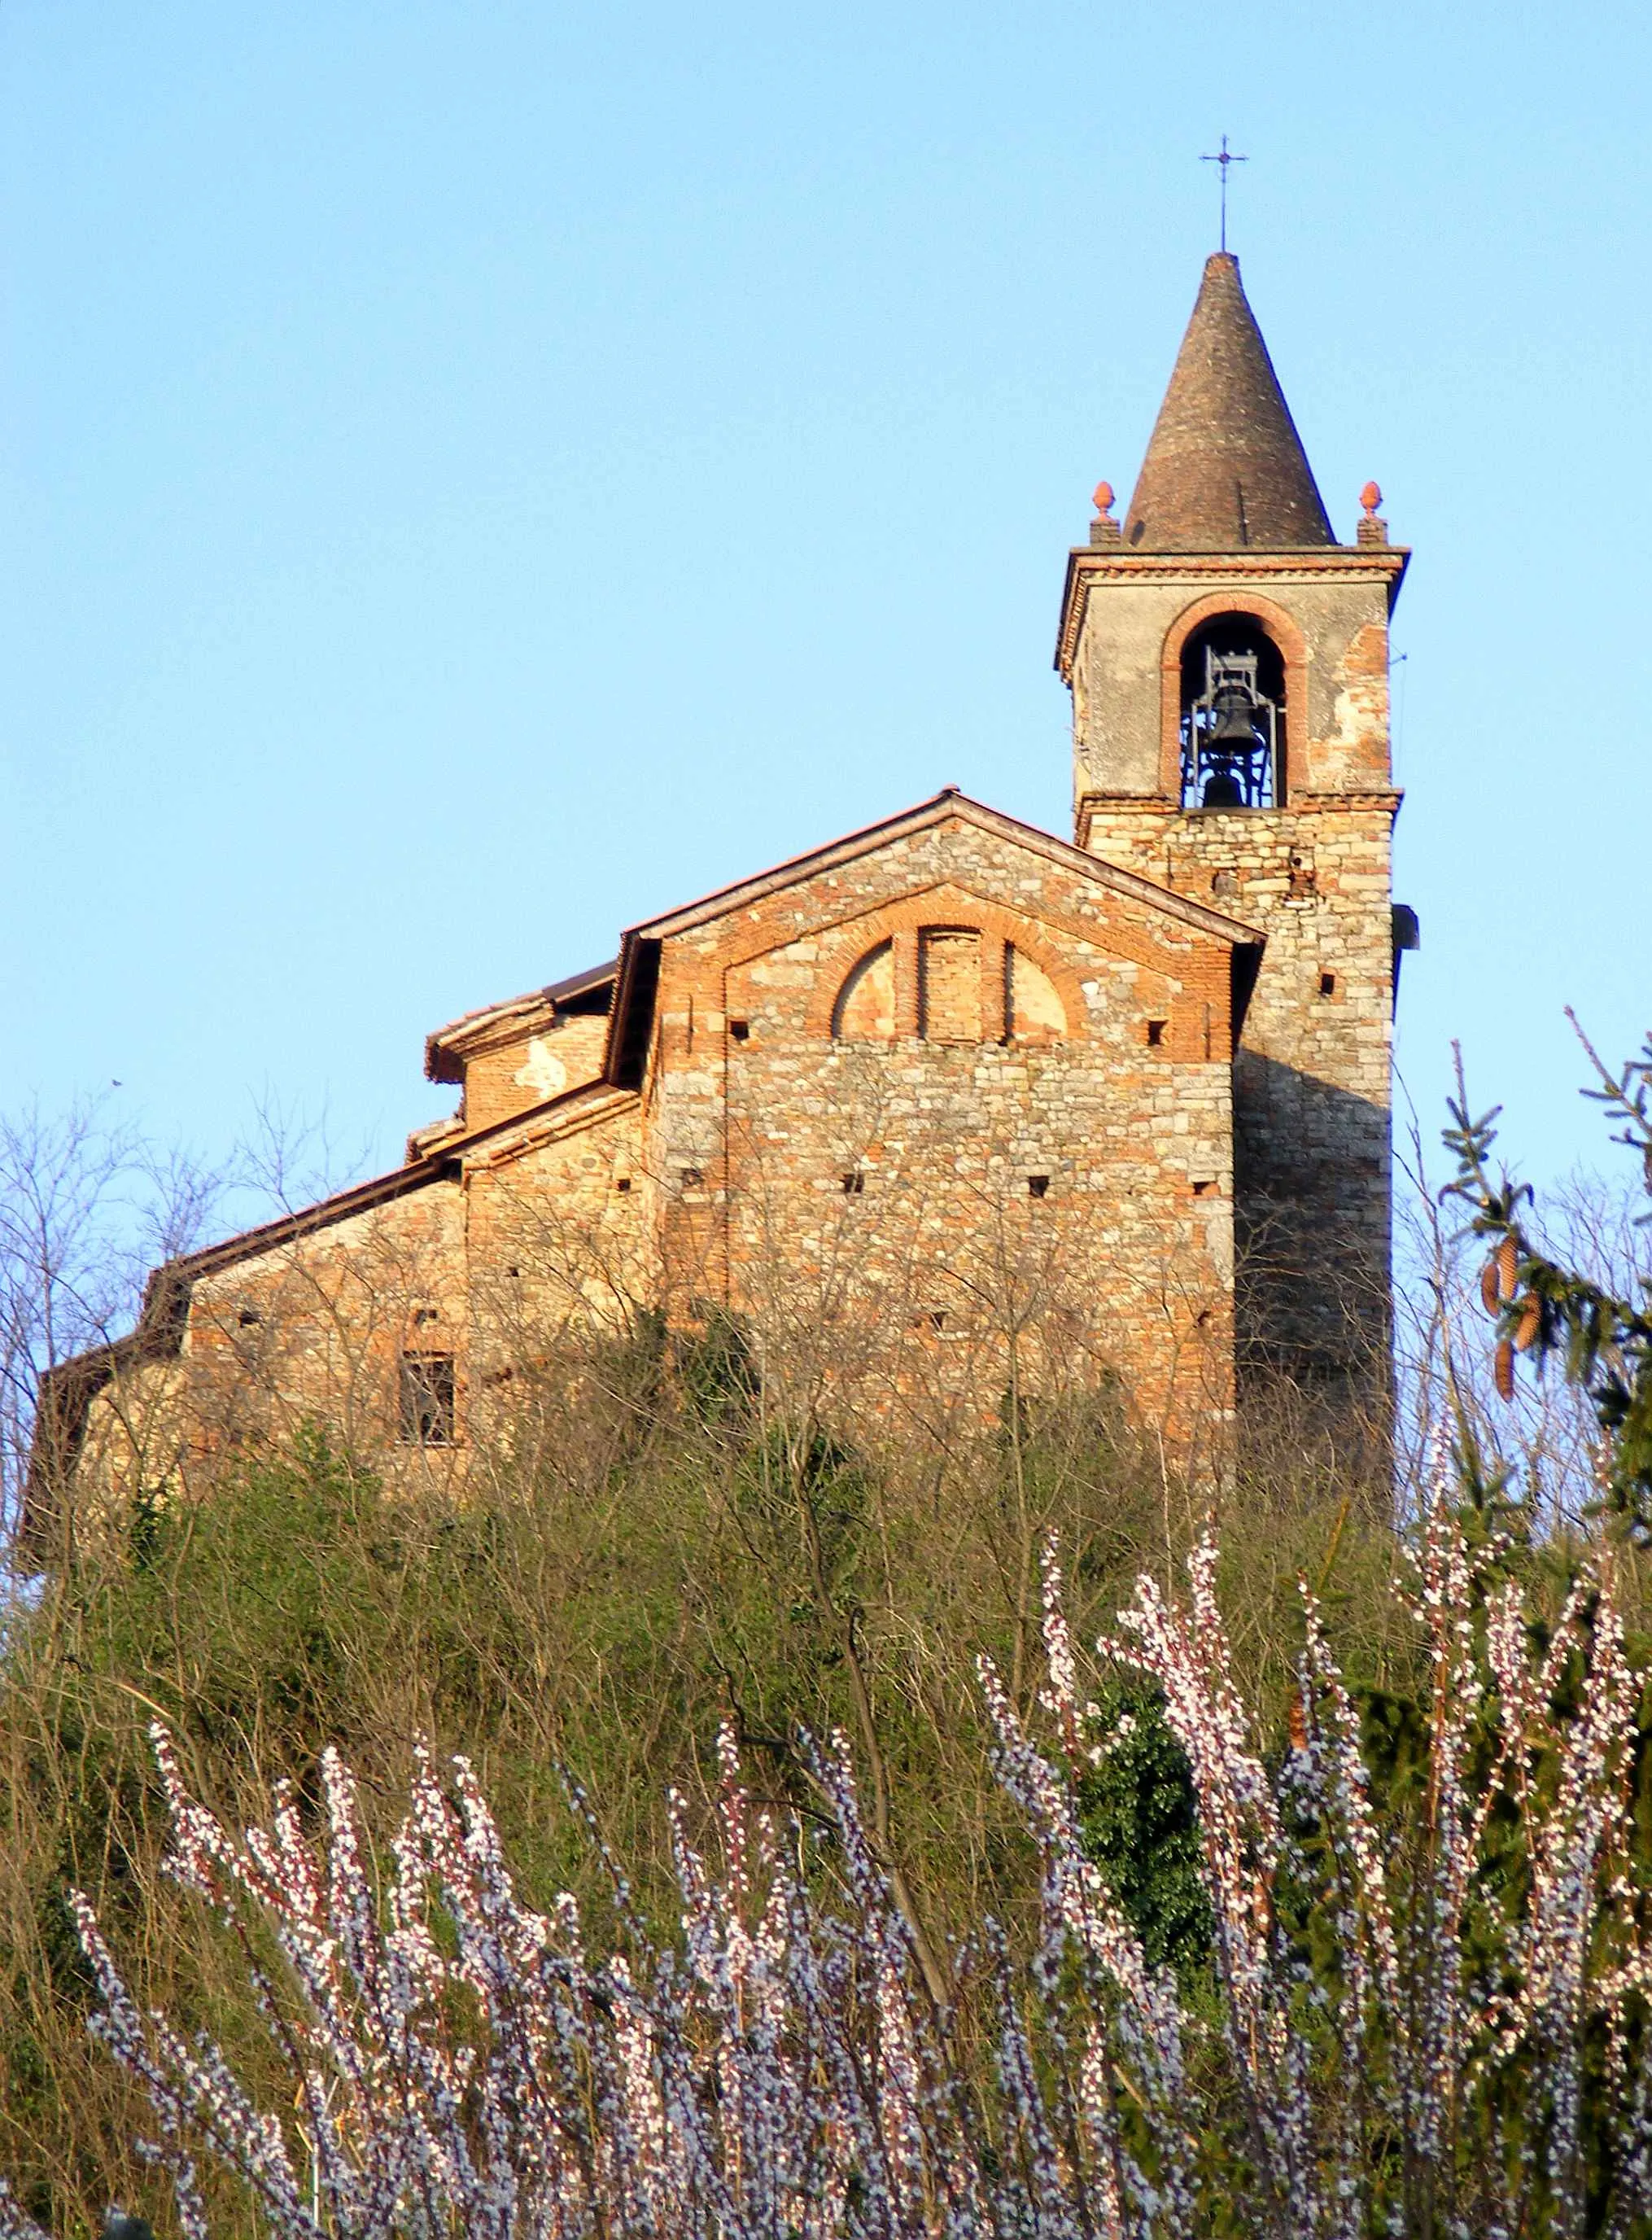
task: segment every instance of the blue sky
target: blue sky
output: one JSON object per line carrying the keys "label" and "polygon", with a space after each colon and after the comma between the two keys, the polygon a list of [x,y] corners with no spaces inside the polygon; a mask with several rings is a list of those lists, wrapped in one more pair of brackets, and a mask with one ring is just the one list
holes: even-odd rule
{"label": "blue sky", "polygon": [[1063,562],[1101,475],[1128,493],[1216,228],[1211,150],[1223,129],[1252,159],[1236,174],[1231,241],[1340,534],[1371,475],[1415,560],[1398,616],[1399,893],[1423,919],[1402,1000],[1402,1067],[1431,1132],[1455,1035],[1532,1171],[1557,1170],[1599,1141],[1564,1003],[1615,1054],[1652,1024],[1652,359],[1647,13],[1628,6],[1024,5],[849,0],[814,11],[480,0],[9,1],[0,14],[0,1102],[105,1086],[135,1120],[220,1155],[268,1090],[330,1120],[357,1170],[396,1162],[404,1132],[451,1103],[419,1077],[423,1034],[446,1019],[610,955],[621,925],[953,783],[1056,830],[1068,814],[1067,702],[1049,665]]}

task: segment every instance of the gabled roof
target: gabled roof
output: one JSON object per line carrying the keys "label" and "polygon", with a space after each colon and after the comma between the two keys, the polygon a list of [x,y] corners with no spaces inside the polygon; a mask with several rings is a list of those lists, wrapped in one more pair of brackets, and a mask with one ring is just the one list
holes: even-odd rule
{"label": "gabled roof", "polygon": [[1250,549],[1262,550],[1335,545],[1336,538],[1267,349],[1243,290],[1236,257],[1222,252],[1210,256],[1132,497],[1122,534],[1126,550],[1206,551]]}
{"label": "gabled roof", "polygon": [[458,1137],[430,1155],[157,1268],[148,1277],[137,1323],[130,1333],[55,1365],[43,1377],[38,1395],[35,1430],[16,1537],[25,1547],[37,1537],[54,1476],[64,1477],[79,1452],[92,1399],[124,1369],[177,1352],[186,1328],[190,1299],[197,1283],[444,1179],[456,1180],[467,1161],[478,1156],[490,1163],[575,1127],[590,1124],[634,1103],[629,1095],[600,1080],[576,1085],[523,1111]]}
{"label": "gabled roof", "polygon": [[973,800],[950,786],[925,802],[626,930],[618,959],[468,1016],[430,1037],[426,1069],[435,1079],[458,1079],[462,1074],[436,1070],[542,1012],[559,1010],[610,1015],[603,1075],[486,1127],[458,1133],[414,1162],[157,1269],[150,1277],[137,1326],[130,1334],[56,1366],[43,1381],[18,1537],[26,1545],[39,1531],[54,1477],[73,1468],[92,1400],[124,1367],[178,1351],[195,1284],[237,1264],[462,1172],[468,1160],[503,1158],[569,1128],[586,1125],[631,1103],[647,1053],[663,942],[844,863],[951,820],[963,820],[1214,938],[1233,951],[1236,1023],[1253,983],[1264,937],[1246,924]]}
{"label": "gabled roof", "polygon": [[[640,1085],[651,1028],[662,945],[665,940],[744,908],[779,890],[953,818],[968,822],[1142,905],[1193,926],[1234,949],[1259,955],[1265,937],[1255,929],[974,800],[950,787],[916,806],[626,930],[622,941],[604,1067],[606,1079],[630,1090]],[[1241,978],[1241,994],[1248,996],[1249,977]]]}
{"label": "gabled roof", "polygon": [[473,1010],[430,1034],[425,1043],[425,1077],[435,1083],[463,1083],[464,1060],[478,1050],[559,1014],[600,1015],[606,1011],[618,960],[611,960],[521,996]]}

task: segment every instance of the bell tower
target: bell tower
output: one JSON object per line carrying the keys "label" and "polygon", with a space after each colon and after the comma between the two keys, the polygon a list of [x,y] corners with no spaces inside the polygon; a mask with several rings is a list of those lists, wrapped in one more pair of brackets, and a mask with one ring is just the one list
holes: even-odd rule
{"label": "bell tower", "polygon": [[1391,1210],[1390,1046],[1398,946],[1415,945],[1415,920],[1391,906],[1390,837],[1401,797],[1392,788],[1389,732],[1389,621],[1409,554],[1389,544],[1376,484],[1367,485],[1355,543],[1337,543],[1231,254],[1211,256],[1122,526],[1102,483],[1089,541],[1069,557],[1056,665],[1073,693],[1076,844],[1258,928],[1267,943],[1234,1064],[1236,1330],[1242,1380],[1279,1377],[1356,1398],[1383,1390],[1389,1357]]}

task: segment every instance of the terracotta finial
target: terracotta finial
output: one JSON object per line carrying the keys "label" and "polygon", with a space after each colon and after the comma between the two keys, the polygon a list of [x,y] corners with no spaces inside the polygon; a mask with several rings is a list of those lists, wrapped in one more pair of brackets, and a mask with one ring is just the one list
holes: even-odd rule
{"label": "terracotta finial", "polygon": [[1382,493],[1377,483],[1373,479],[1366,483],[1360,493],[1360,500],[1365,514],[1369,517],[1374,516],[1382,501]]}
{"label": "terracotta finial", "polygon": [[1120,524],[1111,511],[1115,493],[1110,483],[1104,480],[1097,483],[1093,494],[1093,502],[1096,510],[1089,527],[1089,541],[1092,547],[1109,547],[1121,542],[1122,533]]}

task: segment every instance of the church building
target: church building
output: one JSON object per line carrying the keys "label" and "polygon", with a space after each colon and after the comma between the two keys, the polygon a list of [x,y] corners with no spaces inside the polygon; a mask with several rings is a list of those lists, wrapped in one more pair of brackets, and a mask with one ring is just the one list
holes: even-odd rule
{"label": "church building", "polygon": [[155,1271],[133,1333],[52,1372],[42,1397],[32,1495],[37,1514],[77,1480],[117,1492],[176,1482],[225,1452],[323,1420],[363,1450],[461,1476],[539,1380],[566,1378],[581,1347],[737,1327],[764,1370],[922,1420],[991,1420],[1009,1392],[1103,1389],[1191,1466],[1216,1465],[1248,1394],[1272,1381],[1381,1402],[1389,1343],[1391,1025],[1401,949],[1416,944],[1415,918],[1391,904],[1389,619],[1405,569],[1368,484],[1351,542],[1338,542],[1230,255],[1210,257],[1131,500],[1120,521],[1103,483],[1086,541],[1067,556],[1055,661],[1073,697],[1072,834],[1037,830],[952,790],[623,931],[615,958],[471,1013],[428,1037],[425,1074],[458,1090],[452,1118],[415,1133],[396,1170]]}

